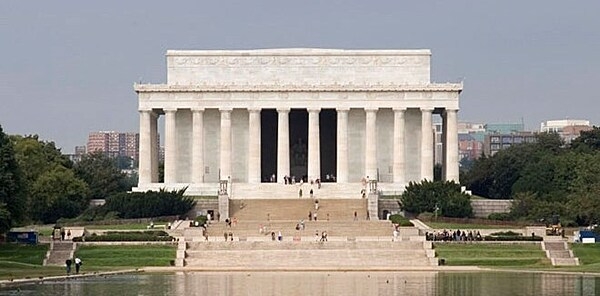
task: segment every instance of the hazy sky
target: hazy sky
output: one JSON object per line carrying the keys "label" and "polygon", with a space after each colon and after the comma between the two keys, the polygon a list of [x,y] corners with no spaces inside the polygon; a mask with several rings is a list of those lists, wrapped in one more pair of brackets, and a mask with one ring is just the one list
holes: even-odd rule
{"label": "hazy sky", "polygon": [[39,134],[42,139],[54,141],[66,153],[72,153],[75,145],[85,145],[89,131],[107,130],[138,131],[137,97],[131,86],[138,81],[160,83],[166,82],[165,53],[167,49],[239,49],[303,47],[358,49],[411,49],[428,48],[432,50],[432,80],[438,82],[455,82],[464,79],[464,90],[461,96],[459,119],[465,121],[496,122],[518,122],[523,118],[527,128],[536,129],[542,120],[570,118],[591,120],[593,124],[599,124],[600,96],[595,88],[600,81],[600,1],[447,1],[366,1],[282,1],[247,1],[0,1],[0,124],[8,134]]}

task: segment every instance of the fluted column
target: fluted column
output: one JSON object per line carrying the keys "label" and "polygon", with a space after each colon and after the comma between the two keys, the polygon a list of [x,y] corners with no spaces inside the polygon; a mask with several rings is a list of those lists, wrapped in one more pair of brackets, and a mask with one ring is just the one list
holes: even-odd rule
{"label": "fluted column", "polygon": [[159,155],[160,145],[158,135],[158,114],[154,112],[150,112],[150,130],[151,134],[150,135],[151,168],[151,183],[159,183]]}
{"label": "fluted column", "polygon": [[450,181],[454,181],[459,184],[459,162],[458,155],[459,157],[458,144],[458,123],[457,114],[458,110],[446,109],[445,112],[445,138],[444,149],[446,150],[445,157],[445,180]]}
{"label": "fluted column", "polygon": [[284,176],[289,176],[290,172],[290,158],[289,135],[289,116],[290,108],[277,108],[278,116],[278,120],[277,155],[277,183],[284,183]]}
{"label": "fluted column", "polygon": [[204,183],[204,157],[203,153],[204,147],[204,141],[203,136],[204,132],[203,117],[204,108],[197,108],[192,110],[192,183]]}
{"label": "fluted column", "polygon": [[248,109],[249,115],[249,123],[248,146],[248,183],[261,183],[261,160],[260,156],[261,152],[260,146],[261,130],[261,119],[260,121],[261,109],[259,108]]}
{"label": "fluted column", "polygon": [[365,108],[366,116],[365,144],[365,175],[369,177],[370,180],[377,180],[377,137],[376,120],[376,116],[377,108]]}
{"label": "fluted column", "polygon": [[173,183],[177,183],[177,140],[176,115],[177,109],[174,108],[170,109],[164,109],[165,113],[165,152],[164,175],[164,180],[166,184]]}
{"label": "fluted column", "polygon": [[140,119],[139,136],[139,157],[138,172],[139,176],[138,187],[142,184],[148,184],[152,182],[152,176],[151,172],[152,168],[151,139],[151,110],[139,110]]}
{"label": "fluted column", "polygon": [[232,174],[231,167],[231,148],[232,143],[231,134],[231,116],[232,108],[221,108],[220,111],[220,162],[220,180],[229,180]]}
{"label": "fluted column", "polygon": [[432,118],[432,108],[421,108],[421,175],[421,180],[425,179],[433,181],[433,148],[434,150],[433,141]]}
{"label": "fluted column", "polygon": [[405,184],[405,141],[404,137],[405,133],[405,108],[393,108],[394,116],[393,144],[393,183]]}
{"label": "fluted column", "polygon": [[320,179],[321,174],[320,167],[320,141],[319,118],[320,108],[307,108],[308,114],[308,124],[309,122],[308,131],[308,175],[309,181],[312,180]]}
{"label": "fluted column", "polygon": [[339,108],[337,110],[337,173],[337,183],[348,183],[348,130],[347,132],[348,124],[348,115],[349,109]]}

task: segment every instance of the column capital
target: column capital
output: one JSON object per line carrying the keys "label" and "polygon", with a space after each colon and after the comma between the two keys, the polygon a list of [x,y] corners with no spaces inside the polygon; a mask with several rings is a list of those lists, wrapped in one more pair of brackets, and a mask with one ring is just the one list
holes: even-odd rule
{"label": "column capital", "polygon": [[168,107],[170,108],[163,108],[163,111],[166,113],[170,113],[178,111],[178,108]]}
{"label": "column capital", "polygon": [[319,107],[309,107],[308,109],[307,107],[307,112],[312,113],[318,112],[317,113],[321,111],[321,108]]}
{"label": "column capital", "polygon": [[435,109],[432,107],[420,107],[421,112],[431,112]]}
{"label": "column capital", "polygon": [[194,112],[204,112],[205,110],[205,108],[203,107],[195,107],[191,108],[191,111]]}
{"label": "column capital", "polygon": [[233,108],[229,107],[221,107],[220,106],[219,111],[223,113],[224,112],[232,112],[233,110]]}
{"label": "column capital", "polygon": [[445,107],[444,112],[457,112],[460,110],[457,108],[446,108]]}
{"label": "column capital", "polygon": [[259,107],[250,107],[246,109],[249,111],[247,112],[259,112],[263,109]]}
{"label": "column capital", "polygon": [[151,112],[154,110],[151,108],[140,108],[139,107],[138,112],[142,113],[143,112]]}
{"label": "column capital", "polygon": [[407,110],[407,108],[405,107],[394,107],[391,109],[395,112],[403,112]]}
{"label": "column capital", "polygon": [[336,111],[339,112],[349,112],[350,110],[350,108],[348,107],[340,107],[336,108]]}
{"label": "column capital", "polygon": [[292,108],[288,108],[283,107],[279,108],[276,108],[276,111],[279,113],[289,113],[291,109]]}
{"label": "column capital", "polygon": [[377,107],[366,107],[364,108],[365,112],[376,112],[380,109]]}

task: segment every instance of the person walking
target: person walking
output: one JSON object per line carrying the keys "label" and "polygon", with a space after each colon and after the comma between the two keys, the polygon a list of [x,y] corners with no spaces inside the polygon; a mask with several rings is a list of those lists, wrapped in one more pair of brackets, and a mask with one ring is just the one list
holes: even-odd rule
{"label": "person walking", "polygon": [[76,257],[75,260],[75,264],[76,274],[78,274],[80,270],[82,264],[82,260],[78,257]]}
{"label": "person walking", "polygon": [[68,274],[69,276],[71,272],[72,260],[72,259],[70,258],[65,261],[66,269],[67,276]]}

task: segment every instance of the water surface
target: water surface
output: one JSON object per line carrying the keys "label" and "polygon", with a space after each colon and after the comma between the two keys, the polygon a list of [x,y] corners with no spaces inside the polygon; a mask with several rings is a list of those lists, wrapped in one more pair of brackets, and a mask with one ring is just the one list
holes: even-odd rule
{"label": "water surface", "polygon": [[463,296],[476,295],[498,296],[505,295],[600,295],[600,277],[580,275],[500,272],[411,272],[217,272],[213,273],[199,272],[182,272],[163,274],[147,273],[92,277],[53,282],[0,289],[0,295],[139,295],[209,295],[213,296],[226,295],[257,295],[261,296],[282,295],[291,296],[336,295],[459,295]]}

